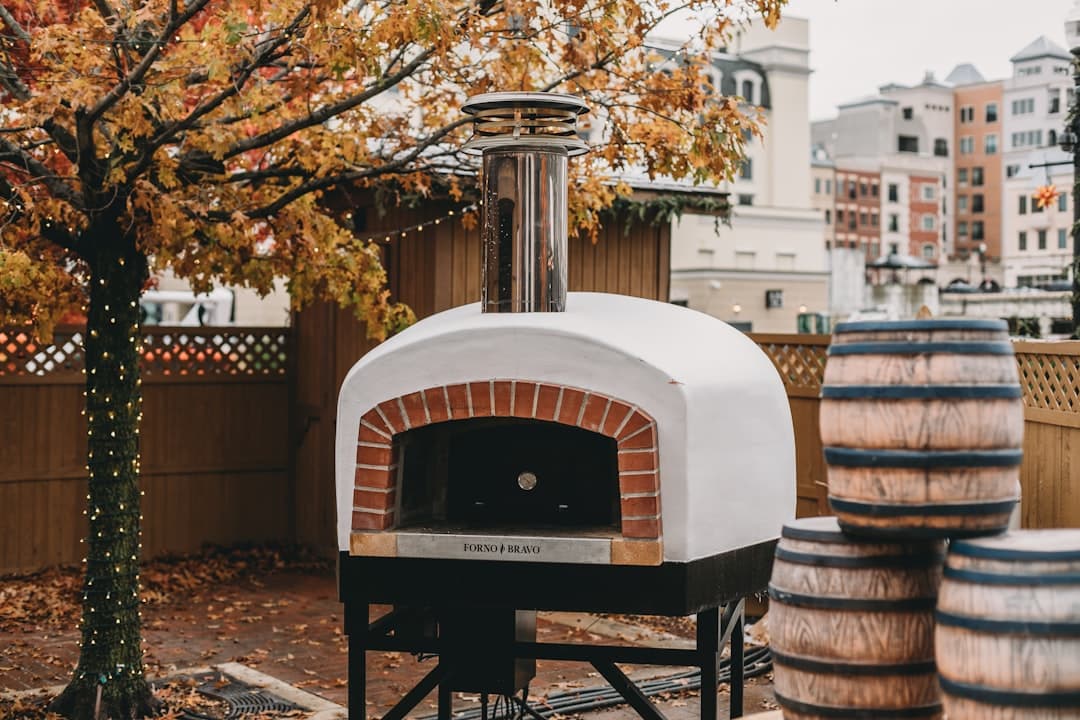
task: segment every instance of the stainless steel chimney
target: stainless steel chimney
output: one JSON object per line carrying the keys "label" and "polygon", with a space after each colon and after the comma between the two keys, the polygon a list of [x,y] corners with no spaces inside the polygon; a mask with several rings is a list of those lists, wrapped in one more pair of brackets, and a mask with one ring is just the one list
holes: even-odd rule
{"label": "stainless steel chimney", "polygon": [[464,147],[483,153],[481,234],[484,251],[481,304],[483,312],[559,312],[565,309],[567,286],[566,264],[568,225],[567,196],[568,158],[587,152],[587,145],[577,134],[577,118],[589,109],[581,99],[565,94],[526,92],[506,92],[477,95],[467,100],[462,111],[475,117],[473,138]]}

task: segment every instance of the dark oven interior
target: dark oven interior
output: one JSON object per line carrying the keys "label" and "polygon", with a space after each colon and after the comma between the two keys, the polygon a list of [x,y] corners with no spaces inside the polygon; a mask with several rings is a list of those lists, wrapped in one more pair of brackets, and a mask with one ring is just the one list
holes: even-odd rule
{"label": "dark oven interior", "polygon": [[615,532],[620,526],[617,447],[613,438],[575,427],[530,419],[508,418],[475,418],[427,425],[395,436],[400,466],[400,529],[423,528],[472,532],[524,533],[532,531]]}

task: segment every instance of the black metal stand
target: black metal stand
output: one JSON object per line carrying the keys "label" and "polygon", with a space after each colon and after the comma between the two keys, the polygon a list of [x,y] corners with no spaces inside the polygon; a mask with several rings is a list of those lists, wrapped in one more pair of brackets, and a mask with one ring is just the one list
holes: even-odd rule
{"label": "black metal stand", "polygon": [[[698,612],[695,647],[683,649],[537,642],[512,642],[508,659],[581,661],[590,663],[644,720],[667,720],[658,708],[615,663],[698,667],[701,673],[701,720],[717,720],[720,654],[725,644],[730,642],[730,719],[743,716],[743,651],[744,599],[726,603],[722,610],[714,606]],[[366,720],[366,656],[368,651],[398,651],[439,655],[439,663],[384,716],[382,720],[402,720],[421,700],[438,686],[438,720],[450,720],[452,713],[452,677],[455,669],[446,656],[453,657],[460,648],[451,646],[441,637],[410,632],[415,622],[414,611],[396,610],[369,624],[370,603],[363,601],[346,601],[346,630],[349,640],[349,676],[348,699],[351,720]],[[543,719],[521,699],[521,710],[538,720]]]}

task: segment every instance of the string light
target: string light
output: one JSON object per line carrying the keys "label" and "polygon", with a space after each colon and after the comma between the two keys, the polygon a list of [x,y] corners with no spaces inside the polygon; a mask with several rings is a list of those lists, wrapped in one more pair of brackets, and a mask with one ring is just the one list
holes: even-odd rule
{"label": "string light", "polygon": [[[477,211],[483,203],[479,202],[464,206],[456,211],[451,210],[444,216],[423,222],[388,231],[382,231],[377,235],[372,235],[361,239],[367,242],[373,242],[381,239],[384,243],[389,243],[395,235],[405,239],[409,233],[422,231],[427,228],[440,225],[442,221],[452,218],[458,215],[463,215]],[[346,212],[343,217],[347,220],[351,220],[354,215],[350,212]]]}

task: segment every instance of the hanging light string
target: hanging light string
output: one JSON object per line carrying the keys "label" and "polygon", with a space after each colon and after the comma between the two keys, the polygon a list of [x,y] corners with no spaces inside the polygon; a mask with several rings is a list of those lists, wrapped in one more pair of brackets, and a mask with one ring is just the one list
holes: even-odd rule
{"label": "hanging light string", "polygon": [[[391,230],[387,230],[374,233],[360,239],[367,242],[378,242],[389,243],[395,238],[406,238],[409,233],[422,231],[426,229],[479,210],[482,201],[470,204],[454,210],[450,210],[447,214],[437,218]],[[353,219],[353,211],[346,211],[343,216],[346,221],[351,223]]]}

